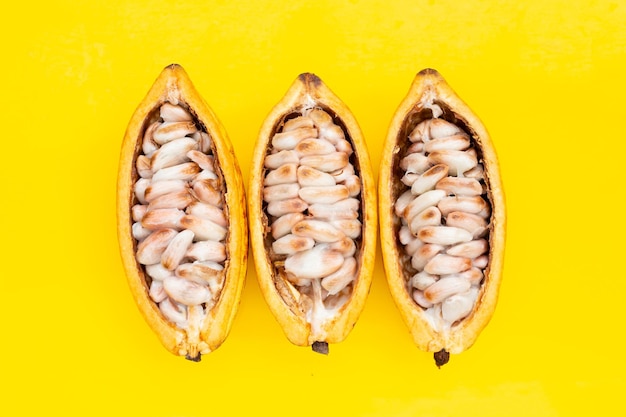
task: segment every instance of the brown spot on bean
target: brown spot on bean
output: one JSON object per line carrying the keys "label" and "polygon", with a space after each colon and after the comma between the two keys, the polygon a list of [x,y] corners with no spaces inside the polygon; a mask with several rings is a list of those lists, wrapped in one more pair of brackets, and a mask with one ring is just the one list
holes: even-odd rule
{"label": "brown spot on bean", "polygon": [[432,167],[423,174],[425,176],[435,176],[445,171],[447,174],[448,168],[446,165],[442,164],[438,164]]}

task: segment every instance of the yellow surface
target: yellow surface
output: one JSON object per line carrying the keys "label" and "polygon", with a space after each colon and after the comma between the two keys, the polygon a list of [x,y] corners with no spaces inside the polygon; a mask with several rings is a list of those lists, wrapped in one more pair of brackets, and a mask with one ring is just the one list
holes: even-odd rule
{"label": "yellow surface", "polygon": [[[0,390],[0,415],[119,415],[179,417],[231,415],[360,416],[529,416],[624,415],[625,363],[623,343],[625,293],[623,175],[626,50],[626,4],[618,1],[418,1],[296,1],[292,2],[180,1],[63,2],[14,2],[3,10],[0,22],[2,40],[2,201],[0,215],[2,232]],[[418,70],[435,67],[481,118],[491,133],[500,159],[508,206],[508,234],[503,285],[496,314],[475,345],[438,371],[429,354],[416,350],[386,287],[379,250],[370,298],[352,334],[326,357],[288,343],[261,297],[251,261],[239,312],[226,344],[197,364],[173,356],[162,347],[141,318],[128,289],[117,247],[115,223],[115,192],[118,156],[124,130],[135,108],[163,67],[173,62],[181,63],[227,129],[247,182],[253,143],[265,116],[300,72],[315,72],[344,100],[359,120],[376,168],[388,123]]]}

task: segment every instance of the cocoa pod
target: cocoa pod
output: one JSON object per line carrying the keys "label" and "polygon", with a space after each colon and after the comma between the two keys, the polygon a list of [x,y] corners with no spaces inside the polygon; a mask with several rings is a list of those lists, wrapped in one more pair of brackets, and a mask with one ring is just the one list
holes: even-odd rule
{"label": "cocoa pod", "polygon": [[[384,265],[391,294],[419,349],[435,353],[435,361],[439,367],[448,361],[450,353],[458,354],[472,346],[494,313],[500,285],[505,243],[505,201],[496,153],[488,132],[475,114],[456,94],[436,70],[426,69],[418,73],[391,121],[381,157],[379,184],[380,235]],[[444,189],[445,199],[431,199],[417,210],[441,211],[441,225],[410,223],[419,213],[409,209],[428,199],[424,197],[412,205],[412,201],[423,195],[435,195],[435,190]],[[449,177],[436,183],[422,180],[412,188],[401,180],[408,175],[420,175],[424,170],[437,165],[447,165]],[[426,258],[416,259],[412,248],[422,238],[424,243],[441,245],[441,254],[432,253]],[[470,246],[485,250],[461,250],[460,245],[472,237],[479,242]],[[471,266],[480,264],[474,260],[489,260],[481,272]],[[411,278],[416,275],[429,274],[429,283]],[[414,236],[399,238],[400,230],[406,231],[408,226]],[[466,197],[469,185],[472,197]],[[402,196],[397,207],[395,202]]]}
{"label": "cocoa pod", "polygon": [[[317,352],[328,353],[328,343],[340,343],[347,337],[360,315],[370,288],[374,264],[377,226],[376,190],[366,144],[356,120],[347,107],[315,74],[306,73],[300,75],[263,123],[254,150],[248,196],[251,243],[260,289],[269,307],[290,342],[299,346],[311,346]],[[283,210],[274,210],[272,204],[263,202],[264,190],[272,183],[265,178],[280,178],[281,183],[300,183],[299,200],[309,200],[311,204],[284,204]],[[273,251],[272,229],[277,230],[280,224],[281,233],[304,234],[315,241],[314,247],[302,246],[282,248],[279,254]],[[296,212],[298,218],[315,221],[289,222]],[[311,210],[318,206],[337,207],[327,210]],[[341,228],[346,221],[350,222],[350,230]],[[298,175],[285,175],[286,167]],[[346,251],[351,246],[356,250]]]}
{"label": "cocoa pod", "polygon": [[[227,337],[238,308],[246,274],[248,242],[245,194],[238,162],[225,130],[211,109],[196,90],[183,68],[175,63],[163,70],[133,114],[127,127],[121,148],[117,187],[117,228],[120,251],[130,290],[142,316],[166,349],[175,354],[198,362],[202,355],[217,349]],[[192,210],[193,206],[210,203],[198,201],[210,192],[213,208],[202,211]],[[144,204],[136,213],[145,213],[132,219],[132,207]],[[150,228],[142,228],[141,219],[150,219]],[[220,256],[210,253],[211,248],[223,248]],[[158,197],[159,205],[144,205]],[[142,250],[142,258],[136,256],[139,245]],[[134,229],[143,231],[133,237]],[[214,242],[207,246],[198,242]]]}

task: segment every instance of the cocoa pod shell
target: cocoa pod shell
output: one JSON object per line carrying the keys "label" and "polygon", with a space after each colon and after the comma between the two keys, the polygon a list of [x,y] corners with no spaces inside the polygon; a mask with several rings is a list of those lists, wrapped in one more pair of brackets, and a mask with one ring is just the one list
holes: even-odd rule
{"label": "cocoa pod shell", "polygon": [[[121,149],[117,185],[117,230],[120,251],[130,290],[140,312],[165,348],[174,354],[198,361],[201,355],[217,349],[225,340],[230,330],[238,308],[247,270],[248,237],[245,194],[240,169],[231,143],[224,128],[209,106],[196,90],[189,77],[180,65],[173,64],[164,68],[132,116],[126,130]],[[149,279],[143,267],[136,260],[137,243],[131,232],[132,219],[131,208],[136,201],[132,187],[139,177],[134,163],[141,152],[143,135],[149,124],[157,119],[160,106],[167,102],[184,106],[194,118],[196,124],[200,126],[210,135],[216,168],[220,173],[226,191],[223,197],[225,214],[228,221],[228,230],[225,243],[227,256],[224,266],[224,282],[219,297],[206,313],[198,328],[191,332],[178,327],[166,319],[149,295]]]}
{"label": "cocoa pod shell", "polygon": [[[382,152],[379,175],[379,198],[380,232],[383,260],[389,289],[403,320],[409,328],[416,346],[422,350],[436,353],[437,365],[447,362],[449,353],[460,353],[472,346],[492,317],[497,303],[502,274],[505,240],[506,216],[504,194],[496,152],[487,130],[477,116],[459,97],[436,70],[426,69],[417,74],[406,96],[400,104],[390,124]],[[414,127],[424,119],[440,117],[461,127],[470,137],[479,154],[479,162],[483,164],[487,196],[492,211],[489,220],[489,261],[477,300],[471,313],[463,319],[448,326],[438,325],[425,314],[425,310],[416,304],[407,288],[407,283],[410,276],[402,246],[397,236],[401,223],[394,209],[395,200],[409,188],[401,182],[402,171],[399,167],[403,153],[411,144],[408,137]]]}
{"label": "cocoa pod shell", "polygon": [[[248,195],[251,245],[260,289],[270,309],[289,341],[298,346],[312,346],[315,351],[327,353],[327,344],[341,342],[346,338],[357,321],[365,303],[370,287],[374,265],[377,233],[377,217],[376,188],[365,140],[355,118],[346,105],[315,74],[303,73],[295,80],[284,96],[273,108],[263,123],[254,149]],[[357,276],[348,301],[331,317],[318,327],[307,321],[307,315],[297,292],[278,272],[268,254],[273,240],[269,228],[268,214],[264,211],[263,192],[263,182],[268,170],[263,166],[273,136],[288,119],[300,113],[306,106],[324,109],[341,127],[355,152],[351,157],[361,181],[361,198],[360,216],[362,231],[357,250],[356,258],[358,263]]]}

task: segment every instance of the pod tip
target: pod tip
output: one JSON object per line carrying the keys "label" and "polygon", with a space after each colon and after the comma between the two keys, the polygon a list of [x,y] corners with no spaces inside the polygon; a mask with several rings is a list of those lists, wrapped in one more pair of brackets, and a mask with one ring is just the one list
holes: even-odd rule
{"label": "pod tip", "polygon": [[312,344],[312,349],[314,352],[326,355],[330,354],[329,353],[329,347],[327,342],[321,341],[317,341]]}
{"label": "pod tip", "polygon": [[438,71],[432,68],[425,68],[418,73],[418,75],[422,76],[429,75],[439,75]]}
{"label": "pod tip", "polygon": [[194,362],[200,362],[201,360],[201,355],[202,354],[198,353],[194,356],[190,354],[186,355],[186,359],[191,361]]}
{"label": "pod tip", "polygon": [[310,84],[316,87],[323,83],[322,82],[320,78],[315,74],[311,73],[302,73],[298,77],[302,83],[306,84]]}
{"label": "pod tip", "polygon": [[175,63],[172,63],[165,67],[165,68],[171,70],[173,70],[178,69],[183,67],[179,64]]}
{"label": "pod tip", "polygon": [[448,363],[450,356],[449,352],[448,352],[444,349],[434,353],[434,359],[437,366],[439,368],[447,363]]}

